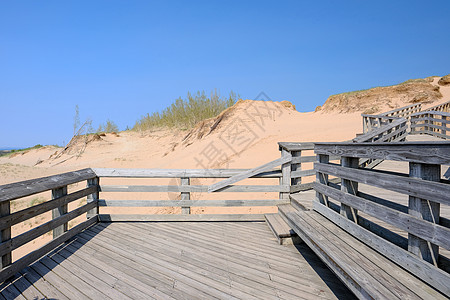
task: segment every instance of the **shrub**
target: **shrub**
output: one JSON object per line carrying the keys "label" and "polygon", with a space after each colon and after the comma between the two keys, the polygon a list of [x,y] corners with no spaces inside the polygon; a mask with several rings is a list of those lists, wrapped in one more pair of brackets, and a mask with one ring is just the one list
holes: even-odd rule
{"label": "shrub", "polygon": [[108,119],[104,125],[100,124],[98,130],[97,128],[97,133],[105,133],[118,132],[119,130],[117,125],[112,121]]}
{"label": "shrub", "polygon": [[161,112],[155,112],[142,117],[141,119],[137,121],[133,128],[133,130],[141,131],[156,128],[167,127],[171,128],[176,127],[182,129],[189,129],[199,122],[206,119],[214,117],[221,113],[225,109],[232,106],[236,101],[236,94],[232,91],[227,98],[220,98],[220,97],[215,90],[208,99],[204,91],[201,92],[198,92],[194,95],[188,93],[186,99],[178,98],[168,107]]}

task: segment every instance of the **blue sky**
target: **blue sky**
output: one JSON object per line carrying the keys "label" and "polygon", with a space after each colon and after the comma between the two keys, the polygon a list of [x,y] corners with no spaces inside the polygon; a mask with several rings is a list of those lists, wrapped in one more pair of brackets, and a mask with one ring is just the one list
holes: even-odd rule
{"label": "blue sky", "polygon": [[274,100],[288,100],[294,103],[299,111],[310,111],[325,101],[329,95],[377,86],[394,84],[410,79],[450,73],[450,38],[448,32],[450,25],[450,1],[192,1],[77,1],[0,1],[0,147],[25,147],[37,144],[62,144],[69,141],[73,132],[73,120],[75,105],[79,106],[81,120],[91,117],[94,127],[110,118],[123,130],[145,114],[161,110],[178,97],[185,97],[188,92],[219,90],[223,97],[233,90],[245,99],[252,99],[263,91]]}

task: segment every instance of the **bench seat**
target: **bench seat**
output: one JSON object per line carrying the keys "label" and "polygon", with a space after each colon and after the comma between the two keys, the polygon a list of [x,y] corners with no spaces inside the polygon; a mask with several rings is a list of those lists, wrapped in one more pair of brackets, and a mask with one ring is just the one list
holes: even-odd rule
{"label": "bench seat", "polygon": [[301,211],[288,204],[278,206],[280,215],[285,219],[287,223],[299,236],[355,294],[358,298],[366,299],[448,299],[444,295],[365,244],[351,235],[316,211],[311,210]]}

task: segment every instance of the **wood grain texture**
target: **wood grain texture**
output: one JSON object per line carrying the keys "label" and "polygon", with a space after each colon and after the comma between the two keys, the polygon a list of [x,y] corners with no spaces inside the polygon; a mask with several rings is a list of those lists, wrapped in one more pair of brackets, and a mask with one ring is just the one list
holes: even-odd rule
{"label": "wood grain texture", "polygon": [[60,206],[67,204],[93,193],[97,190],[97,187],[90,187],[69,194],[64,196],[53,199],[45,202],[16,212],[5,216],[0,218],[0,230],[27,220],[41,214]]}
{"label": "wood grain texture", "polygon": [[445,183],[424,181],[420,179],[398,175],[389,174],[389,173],[366,169],[353,169],[349,170],[341,166],[322,163],[316,163],[314,169],[318,172],[346,179],[397,192],[420,198],[427,199],[446,205],[450,205],[450,198],[447,196],[450,195],[450,185]]}
{"label": "wood grain texture", "polygon": [[314,209],[366,244],[378,251],[410,272],[437,289],[449,297],[450,297],[450,287],[448,283],[450,280],[450,274],[447,273],[422,260],[415,255],[393,244],[381,237],[344,218],[337,213],[317,202],[313,202]]}
{"label": "wood grain texture", "polygon": [[423,163],[433,164],[450,165],[450,142],[398,142],[394,143],[381,143],[377,144],[371,143],[316,143],[315,151],[318,154],[334,155],[343,156],[377,159]]}
{"label": "wood grain texture", "polygon": [[264,215],[254,214],[199,214],[181,215],[170,214],[166,215],[158,214],[147,214],[143,215],[135,214],[100,214],[99,217],[100,222],[127,222],[131,221],[136,222],[153,222],[157,221],[172,222],[201,221],[199,222],[210,221],[264,221]]}
{"label": "wood grain texture", "polygon": [[340,202],[346,204],[367,214],[415,235],[449,250],[450,248],[450,229],[446,228],[442,226],[425,221],[413,216],[391,209],[379,204],[370,202],[360,197],[343,192],[316,182],[314,188],[318,192],[331,198],[335,199]]}
{"label": "wood grain texture", "polygon": [[[93,170],[98,177],[105,177],[142,178],[179,178],[183,177],[196,178],[228,178],[249,170],[247,169],[143,169],[135,168],[131,169],[117,168],[94,168]],[[257,178],[277,178],[281,177],[281,170],[276,170],[274,171],[268,171],[255,176]]]}
{"label": "wood grain texture", "polygon": [[257,175],[263,172],[270,171],[274,168],[280,165],[290,162],[292,158],[290,154],[289,154],[270,162],[265,164],[243,172],[226,179],[210,185],[208,188],[208,192],[212,192],[217,191],[223,188],[232,184],[243,180]]}
{"label": "wood grain texture", "polygon": [[23,257],[0,271],[0,282],[2,282],[10,277],[27,266],[55,248],[62,243],[66,241],[74,236],[83,230],[97,222],[97,218],[92,218],[74,227],[70,230],[49,242],[43,246]]}
{"label": "wood grain texture", "polygon": [[0,186],[0,202],[8,200],[12,200],[23,197],[32,195],[49,190],[58,188],[82,181],[90,179],[96,177],[96,175],[92,169],[82,169],[84,170],[75,171],[51,176],[3,185]]}
{"label": "wood grain texture", "polygon": [[[208,186],[195,185],[185,186],[173,186],[151,185],[134,185],[130,186],[126,185],[111,185],[103,186],[99,187],[102,192],[208,192]],[[232,185],[224,188],[217,192],[220,192],[285,192],[289,192],[290,188],[289,185],[282,186],[276,185]]]}
{"label": "wood grain texture", "polygon": [[230,207],[253,206],[275,206],[279,204],[283,204],[288,202],[287,200],[273,199],[255,200],[250,200],[99,200],[99,206],[114,207]]}

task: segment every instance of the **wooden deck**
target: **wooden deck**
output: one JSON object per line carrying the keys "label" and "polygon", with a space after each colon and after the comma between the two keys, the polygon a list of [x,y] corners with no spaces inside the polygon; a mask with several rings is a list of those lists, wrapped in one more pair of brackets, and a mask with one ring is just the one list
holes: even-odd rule
{"label": "wooden deck", "polygon": [[1,285],[1,299],[41,299],[45,297],[55,299],[211,299],[351,299],[355,297],[346,288],[306,245],[279,245],[265,222],[167,222],[145,223],[137,222],[119,223],[99,223],[91,227],[22,271],[14,279]]}

